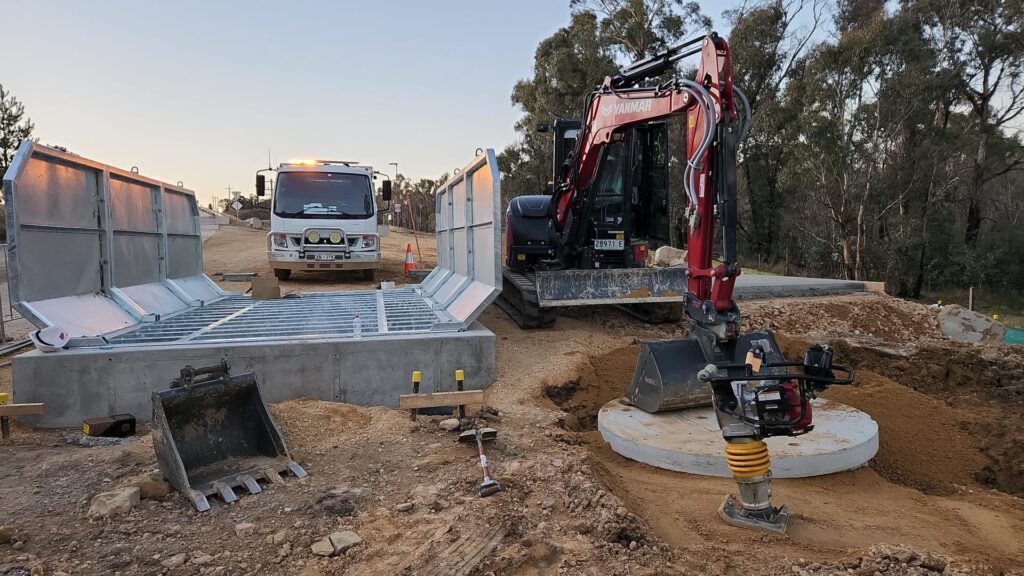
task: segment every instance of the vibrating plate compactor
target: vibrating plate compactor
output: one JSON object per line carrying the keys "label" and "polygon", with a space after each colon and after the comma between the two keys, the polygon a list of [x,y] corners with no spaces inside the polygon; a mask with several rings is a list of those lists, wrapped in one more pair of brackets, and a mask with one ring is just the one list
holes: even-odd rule
{"label": "vibrating plate compactor", "polygon": [[223,361],[218,364],[197,368],[186,366],[168,390],[154,392],[152,425],[153,443],[160,469],[173,487],[190,499],[199,511],[210,510],[210,504],[206,497],[216,494],[229,503],[238,500],[233,488],[243,487],[253,495],[262,492],[259,479],[275,483],[284,482],[280,474],[289,472],[300,479],[307,474],[289,455],[285,442],[260,393],[255,372],[251,371],[232,375],[228,363]]}

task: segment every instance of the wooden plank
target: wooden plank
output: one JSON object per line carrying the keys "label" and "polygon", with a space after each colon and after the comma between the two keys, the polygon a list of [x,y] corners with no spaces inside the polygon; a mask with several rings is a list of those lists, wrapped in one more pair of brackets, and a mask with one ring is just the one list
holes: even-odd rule
{"label": "wooden plank", "polygon": [[469,404],[482,404],[484,400],[484,395],[482,390],[470,390],[466,391],[459,391],[400,395],[400,408],[405,409],[414,409],[447,406],[455,406]]}
{"label": "wooden plank", "polygon": [[864,287],[866,292],[881,293],[885,293],[885,282],[864,282]]}
{"label": "wooden plank", "polygon": [[0,417],[28,415],[39,415],[44,413],[45,409],[45,405],[42,403],[26,403],[22,404],[12,404],[0,405]]}

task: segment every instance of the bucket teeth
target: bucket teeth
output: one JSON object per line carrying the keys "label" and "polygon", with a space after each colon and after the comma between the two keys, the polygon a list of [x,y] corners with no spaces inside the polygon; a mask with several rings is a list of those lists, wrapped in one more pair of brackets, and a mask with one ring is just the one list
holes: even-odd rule
{"label": "bucket teeth", "polygon": [[295,477],[300,478],[304,478],[308,475],[303,468],[293,461],[288,464],[288,469]]}
{"label": "bucket teeth", "polygon": [[255,495],[261,493],[262,489],[259,485],[256,480],[248,476],[246,476],[240,479],[242,483],[249,492],[250,494]]}
{"label": "bucket teeth", "polygon": [[194,505],[199,512],[204,512],[210,510],[211,507],[205,495],[199,492],[194,492],[190,495]]}
{"label": "bucket teeth", "polygon": [[215,483],[214,486],[220,496],[226,503],[230,503],[238,500],[238,497],[235,493],[231,487],[221,483]]}

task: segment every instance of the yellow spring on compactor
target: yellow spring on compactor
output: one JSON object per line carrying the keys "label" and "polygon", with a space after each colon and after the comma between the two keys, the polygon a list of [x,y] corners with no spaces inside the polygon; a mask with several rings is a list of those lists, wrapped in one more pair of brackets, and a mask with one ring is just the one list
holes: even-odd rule
{"label": "yellow spring on compactor", "polygon": [[726,453],[727,465],[735,477],[746,478],[759,476],[767,474],[770,469],[770,461],[767,447],[763,440],[745,443],[726,443]]}

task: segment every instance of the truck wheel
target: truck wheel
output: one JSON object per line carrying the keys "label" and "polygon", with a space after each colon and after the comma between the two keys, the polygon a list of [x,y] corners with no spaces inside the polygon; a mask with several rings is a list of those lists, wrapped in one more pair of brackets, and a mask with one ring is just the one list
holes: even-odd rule
{"label": "truck wheel", "polygon": [[285,281],[289,280],[292,270],[290,269],[273,269],[274,275],[278,280]]}
{"label": "truck wheel", "polygon": [[376,269],[363,269],[362,272],[362,279],[367,281],[371,281],[375,280],[376,274]]}

